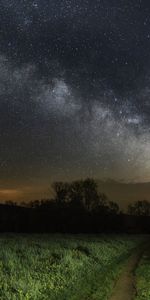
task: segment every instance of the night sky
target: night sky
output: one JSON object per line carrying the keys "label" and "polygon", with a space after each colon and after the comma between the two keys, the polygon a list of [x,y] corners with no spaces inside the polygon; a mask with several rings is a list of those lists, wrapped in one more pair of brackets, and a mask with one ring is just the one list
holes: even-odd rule
{"label": "night sky", "polygon": [[81,0],[77,1],[73,0],[0,0],[0,199],[28,199],[47,195],[51,182],[58,180],[71,180],[88,177],[92,177],[98,180],[106,180],[111,179],[123,182],[150,182],[150,5],[149,1],[139,0]]}

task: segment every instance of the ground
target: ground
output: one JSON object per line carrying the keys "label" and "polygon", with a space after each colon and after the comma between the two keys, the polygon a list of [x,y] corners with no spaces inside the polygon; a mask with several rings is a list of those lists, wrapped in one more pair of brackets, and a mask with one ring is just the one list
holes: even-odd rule
{"label": "ground", "polygon": [[0,299],[3,300],[60,300],[103,300],[110,299],[111,295],[115,292],[117,285],[117,281],[122,275],[127,264],[127,272],[134,268],[134,262],[128,263],[129,258],[140,250],[141,244],[145,243],[145,237],[128,235],[121,236],[117,235],[34,235],[22,235],[4,234],[0,236]]}

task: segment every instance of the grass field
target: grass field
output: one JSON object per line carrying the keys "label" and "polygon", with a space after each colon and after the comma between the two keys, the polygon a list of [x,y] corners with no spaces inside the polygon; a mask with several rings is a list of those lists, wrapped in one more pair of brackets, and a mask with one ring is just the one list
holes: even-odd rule
{"label": "grass field", "polygon": [[[7,300],[42,300],[46,299],[51,300],[106,300],[112,289],[114,282],[127,258],[134,250],[140,242],[140,238],[135,236],[107,236],[65,235],[11,235],[0,235],[0,300]],[[150,268],[149,270],[149,282],[150,280]],[[147,298],[137,298],[140,299],[149,299]]]}
{"label": "grass field", "polygon": [[136,283],[137,295],[136,300],[149,300],[150,298],[150,244],[149,246],[145,251],[140,262],[138,267],[136,271]]}

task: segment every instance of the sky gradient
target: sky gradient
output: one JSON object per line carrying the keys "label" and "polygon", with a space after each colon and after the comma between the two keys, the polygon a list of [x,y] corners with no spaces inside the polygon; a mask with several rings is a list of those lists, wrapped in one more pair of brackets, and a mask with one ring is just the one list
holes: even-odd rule
{"label": "sky gradient", "polygon": [[93,177],[99,180],[106,180],[111,179],[123,182],[150,182],[150,18],[150,2],[142,0],[119,0],[92,1],[86,0],[79,1],[67,0],[32,0],[0,0],[0,145],[0,199],[25,199],[43,197],[48,196],[50,183],[57,180],[70,180],[88,177]]}

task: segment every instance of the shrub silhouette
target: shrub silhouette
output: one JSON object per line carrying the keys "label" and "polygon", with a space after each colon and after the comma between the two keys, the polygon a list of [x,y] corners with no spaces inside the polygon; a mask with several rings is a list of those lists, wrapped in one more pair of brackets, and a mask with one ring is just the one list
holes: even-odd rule
{"label": "shrub silhouette", "polygon": [[128,207],[128,212],[130,215],[141,216],[150,216],[150,202],[146,201],[148,200],[144,200],[142,201],[138,201],[133,204],[130,204]]}

